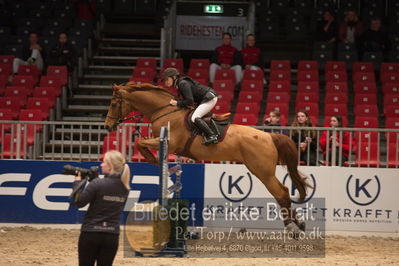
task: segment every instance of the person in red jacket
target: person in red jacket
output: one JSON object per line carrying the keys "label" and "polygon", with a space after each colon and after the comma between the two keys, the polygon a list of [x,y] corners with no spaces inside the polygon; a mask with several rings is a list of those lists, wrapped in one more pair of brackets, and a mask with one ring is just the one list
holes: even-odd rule
{"label": "person in red jacket", "polygon": [[[348,161],[349,155],[349,151],[355,147],[355,141],[353,137],[351,141],[350,139],[351,137],[349,132],[347,131],[342,132],[342,140],[340,131],[335,132],[329,131],[327,139],[327,131],[324,131],[320,138],[320,146],[323,152],[324,157],[327,161],[327,142],[328,144],[328,161],[330,162],[332,161],[332,157],[333,141],[335,141],[336,149],[336,165],[342,166],[344,161]],[[343,126],[342,119],[341,115],[335,115],[330,117],[330,128],[339,128]],[[343,160],[339,161],[339,152],[342,147],[342,159]],[[350,149],[350,145],[353,147]]]}
{"label": "person in red jacket", "polygon": [[246,47],[241,50],[241,54],[242,58],[244,72],[246,70],[256,70],[261,69],[262,65],[262,54],[261,49],[255,46],[256,42],[256,37],[252,34],[248,34],[247,36],[246,43]]}
{"label": "person in red jacket", "polygon": [[209,70],[210,74],[210,80],[212,84],[215,79],[216,70],[221,69],[230,69],[234,70],[236,79],[236,85],[241,81],[242,71],[240,59],[240,55],[237,49],[231,45],[232,37],[231,33],[225,32],[223,35],[223,43],[221,46],[217,47],[212,56],[211,63]]}

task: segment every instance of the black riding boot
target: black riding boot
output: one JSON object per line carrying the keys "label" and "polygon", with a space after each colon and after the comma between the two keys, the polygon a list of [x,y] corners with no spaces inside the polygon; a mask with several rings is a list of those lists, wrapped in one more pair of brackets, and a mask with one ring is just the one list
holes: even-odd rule
{"label": "black riding boot", "polygon": [[210,144],[214,144],[218,143],[218,141],[217,137],[206,123],[205,121],[200,118],[196,118],[194,122],[197,127],[205,134],[204,140],[203,140],[202,144],[206,145]]}

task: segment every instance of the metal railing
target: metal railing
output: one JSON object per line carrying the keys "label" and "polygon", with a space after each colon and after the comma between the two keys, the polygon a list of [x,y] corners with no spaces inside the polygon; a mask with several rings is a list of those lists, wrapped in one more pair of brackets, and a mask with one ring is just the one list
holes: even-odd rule
{"label": "metal railing", "polygon": [[[137,151],[135,144],[140,137],[151,137],[152,134],[150,124],[142,123],[127,123],[121,124],[116,132],[109,133],[104,127],[104,123],[96,122],[30,121],[0,121],[0,159],[63,160],[98,161],[107,150],[114,149],[120,150],[126,157],[128,161],[144,161],[144,159]],[[286,134],[290,137],[302,140],[296,143],[300,160],[302,165],[323,165],[357,167],[392,167],[399,168],[399,129],[344,128],[305,127],[307,128],[287,127],[256,126],[257,129]],[[322,138],[329,140],[322,147],[319,143]],[[302,143],[306,143],[308,148],[301,151]],[[311,141],[304,138],[311,137]],[[172,155],[170,160],[174,159]]]}

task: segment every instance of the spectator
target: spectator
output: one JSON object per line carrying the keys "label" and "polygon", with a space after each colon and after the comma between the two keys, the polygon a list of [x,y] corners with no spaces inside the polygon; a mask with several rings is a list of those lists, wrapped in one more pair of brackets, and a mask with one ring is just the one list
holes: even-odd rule
{"label": "spectator", "polygon": [[231,45],[232,37],[230,33],[226,32],[223,35],[223,43],[221,46],[217,47],[213,54],[212,59],[211,58],[212,63],[210,66],[210,82],[214,83],[216,70],[221,69],[230,69],[234,70],[236,78],[236,82],[237,84],[241,81],[242,71],[240,60],[240,55],[237,49]]}
{"label": "spectator", "polygon": [[247,36],[246,43],[246,47],[241,50],[241,53],[244,71],[247,70],[258,70],[262,68],[262,56],[261,49],[255,46],[256,44],[256,39],[254,35],[255,34],[248,34]]}
{"label": "spectator", "polygon": [[339,40],[342,41],[349,43],[358,44],[359,39],[360,37],[363,33],[363,26],[357,15],[355,11],[348,11],[345,16],[344,21],[340,24],[339,33]]}
{"label": "spectator", "polygon": [[[300,150],[300,160],[304,162],[308,165],[316,165],[316,149],[317,151],[316,135],[315,131],[309,130],[305,130],[295,130],[292,135],[292,138],[299,148]],[[296,113],[295,119],[291,126],[294,127],[314,127],[307,112],[303,110],[301,110]],[[308,159],[308,154],[309,156],[309,162]]]}
{"label": "spectator", "polygon": [[15,58],[13,62],[13,72],[15,75],[18,71],[20,65],[36,65],[41,73],[43,71],[44,63],[44,49],[38,44],[39,40],[39,36],[36,32],[31,32],[29,35],[28,39],[29,43],[23,47],[22,54],[22,59],[20,58]]}
{"label": "spectator", "polygon": [[74,0],[75,4],[76,13],[76,17],[77,19],[88,20],[94,20],[96,16],[96,1],[94,0]]}
{"label": "spectator", "polygon": [[376,17],[371,19],[370,23],[370,27],[369,29],[365,31],[363,38],[363,50],[366,52],[382,52],[386,53],[389,51],[390,47],[390,42],[388,34],[382,27],[381,19]]}
{"label": "spectator", "polygon": [[73,67],[75,63],[75,56],[76,52],[74,46],[69,42],[68,37],[66,33],[60,33],[58,37],[58,43],[53,46],[50,52],[49,64],[52,65],[64,65],[68,67],[68,71],[72,72],[73,71]]}
{"label": "spectator", "polygon": [[[323,152],[324,157],[327,163],[331,162],[332,162],[332,157],[333,143],[335,139],[336,151],[336,165],[342,166],[343,162],[347,161],[349,157],[350,143],[350,133],[347,131],[342,132],[343,137],[341,141],[341,136],[339,131],[337,132],[330,131],[328,141],[327,138],[327,131],[324,131],[320,138],[320,146]],[[330,117],[330,128],[339,128],[343,127],[342,117],[339,115],[335,115]],[[342,161],[339,160],[339,151],[342,147]],[[352,148],[356,147],[355,146],[355,142],[352,138]],[[329,160],[327,161],[327,143],[328,145],[328,156]]]}
{"label": "spectator", "polygon": [[[267,126],[279,127],[281,126],[280,122],[280,118],[281,116],[279,111],[278,110],[274,110],[269,113],[269,117],[266,118],[264,122],[264,125]],[[265,129],[264,132],[275,133],[286,134],[286,132],[282,130],[272,129]]]}
{"label": "spectator", "polygon": [[338,27],[337,23],[335,19],[335,14],[330,10],[326,10],[323,14],[323,20],[318,23],[317,28],[317,40],[320,41],[329,42],[331,43],[336,42],[337,38],[338,31]]}

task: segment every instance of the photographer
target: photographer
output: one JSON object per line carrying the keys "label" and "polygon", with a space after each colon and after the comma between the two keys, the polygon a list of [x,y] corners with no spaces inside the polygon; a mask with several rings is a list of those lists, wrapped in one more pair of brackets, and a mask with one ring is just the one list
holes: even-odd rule
{"label": "photographer", "polygon": [[[108,151],[105,155],[101,165],[104,178],[94,178],[81,193],[76,198],[74,202],[79,209],[90,203],[88,210],[85,215],[80,234],[78,246],[79,260],[79,265],[94,265],[96,261],[98,265],[112,265],[114,259],[118,248],[119,236],[120,216],[128,196],[130,189],[130,170],[122,154],[117,151]],[[75,177],[74,188],[78,187],[81,180],[80,173]]]}

